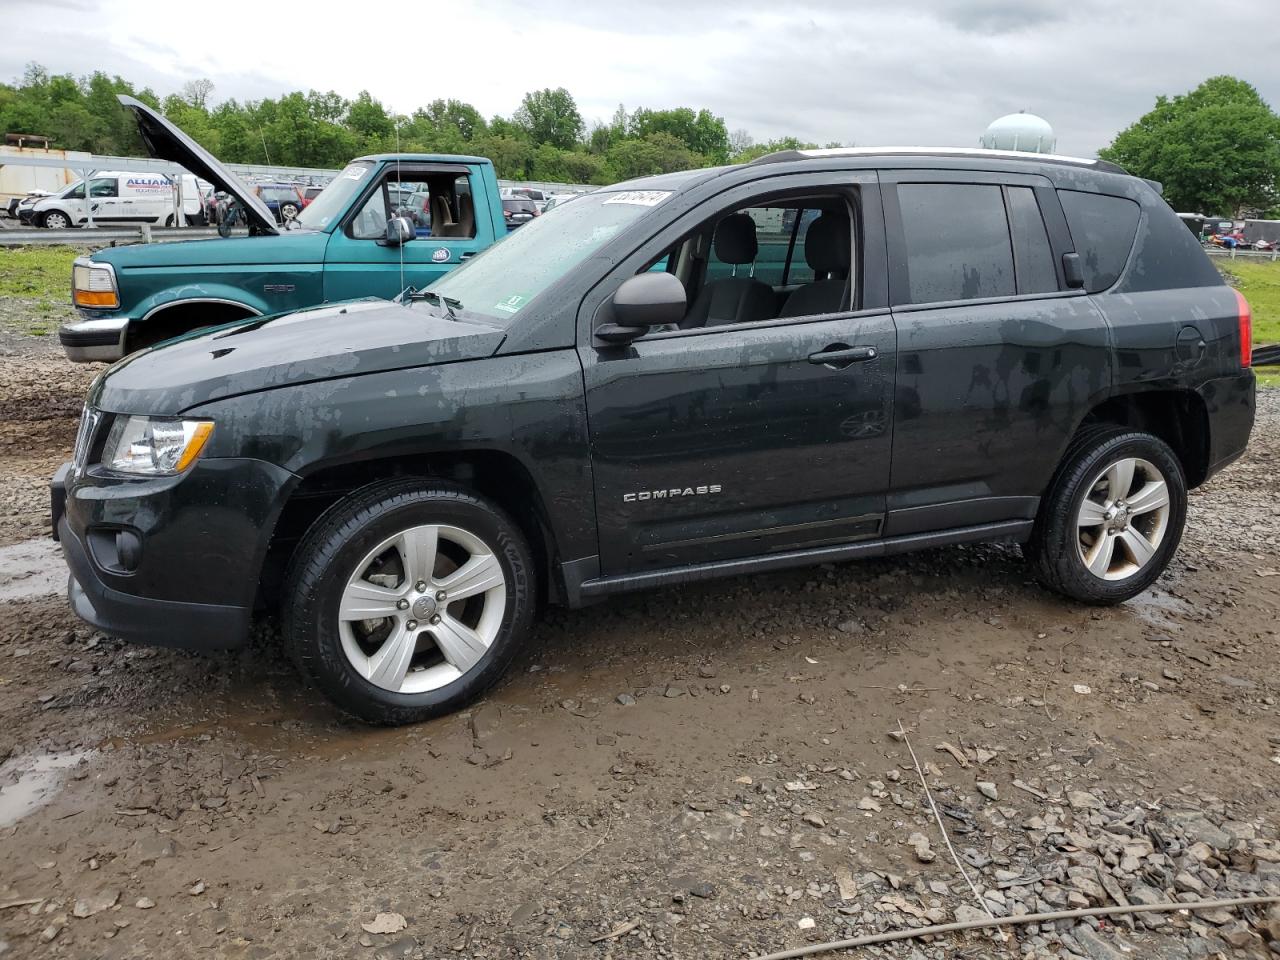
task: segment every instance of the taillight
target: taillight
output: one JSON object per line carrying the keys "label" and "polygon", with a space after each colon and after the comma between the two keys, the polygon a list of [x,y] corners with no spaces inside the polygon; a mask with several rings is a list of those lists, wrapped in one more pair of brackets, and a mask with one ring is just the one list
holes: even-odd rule
{"label": "taillight", "polygon": [[1252,330],[1251,309],[1246,299],[1238,290],[1234,290],[1238,303],[1238,323],[1240,339],[1240,362],[1242,367],[1247,368],[1251,366],[1252,356]]}

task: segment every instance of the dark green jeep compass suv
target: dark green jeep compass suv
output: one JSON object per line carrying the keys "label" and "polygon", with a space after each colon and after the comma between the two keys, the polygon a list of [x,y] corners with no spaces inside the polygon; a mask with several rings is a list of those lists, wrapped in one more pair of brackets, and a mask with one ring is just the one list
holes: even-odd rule
{"label": "dark green jeep compass suv", "polygon": [[1144,590],[1165,568],[1183,532],[1188,492],[1243,452],[1254,418],[1248,311],[1153,186],[1105,163],[993,151],[834,151],[774,153],[751,164],[654,177],[601,190],[550,211],[404,302],[358,301],[224,326],[127,356],[92,385],[72,461],[53,480],[53,518],[71,570],[70,600],[80,616],[109,634],[143,642],[202,648],[243,643],[255,612],[280,612],[285,638],[305,674],[346,710],[377,723],[410,722],[458,707],[495,681],[528,635],[539,603],[578,605],[619,592],[986,539],[1018,540],[1045,586],[1084,603],[1118,603]]}

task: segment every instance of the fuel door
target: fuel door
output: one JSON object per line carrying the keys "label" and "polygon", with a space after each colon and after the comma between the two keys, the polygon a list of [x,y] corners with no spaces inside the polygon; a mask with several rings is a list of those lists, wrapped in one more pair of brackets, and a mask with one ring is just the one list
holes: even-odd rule
{"label": "fuel door", "polygon": [[1175,350],[1178,362],[1183,364],[1196,365],[1203,357],[1208,346],[1200,331],[1195,326],[1187,325],[1180,330],[1177,337]]}

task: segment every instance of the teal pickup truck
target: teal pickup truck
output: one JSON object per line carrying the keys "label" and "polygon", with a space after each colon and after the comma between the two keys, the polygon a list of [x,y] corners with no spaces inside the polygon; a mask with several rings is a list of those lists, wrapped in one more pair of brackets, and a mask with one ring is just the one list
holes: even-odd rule
{"label": "teal pickup truck", "polygon": [[254,192],[188,136],[145,104],[121,95],[120,101],[135,114],[142,137],[153,156],[177,163],[238,200],[249,227],[249,235],[103,249],[74,262],[71,297],[81,317],[59,330],[60,344],[73,361],[113,361],[142,348],[198,328],[331,302],[370,296],[393,298],[409,286],[419,289],[508,234],[493,163],[480,157],[416,154],[367,156],[352,161],[295,219],[282,226]]}

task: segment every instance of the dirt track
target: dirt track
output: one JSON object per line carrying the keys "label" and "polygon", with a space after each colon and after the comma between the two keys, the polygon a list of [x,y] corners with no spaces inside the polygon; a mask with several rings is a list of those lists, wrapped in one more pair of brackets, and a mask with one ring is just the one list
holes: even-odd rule
{"label": "dirt track", "polygon": [[[14,956],[175,957],[197,956],[728,957],[943,919],[974,905],[931,816],[905,744],[889,734],[904,724],[956,845],[994,912],[1026,912],[1070,895],[1110,903],[1107,882],[1186,896],[1182,872],[1218,894],[1240,884],[1279,894],[1280,733],[1277,619],[1280,612],[1280,396],[1264,394],[1250,455],[1195,495],[1183,551],[1153,592],[1117,610],[1061,604],[1030,583],[1015,546],[961,548],[639,595],[575,613],[551,611],[506,681],[473,711],[404,731],[370,730],[339,718],[294,676],[268,635],[242,653],[202,656],[121,646],[76,622],[57,595],[0,604],[0,784],[0,953]],[[68,454],[89,369],[66,364],[43,343],[7,338],[0,363],[0,568],[16,573],[3,547],[45,535],[44,480]],[[1007,943],[975,936],[864,951],[864,957],[1231,956],[1230,939],[1266,956],[1264,910],[1240,933],[1233,916],[1174,916],[1166,922],[1021,928]],[[381,912],[403,915],[407,927],[387,935],[361,931]]]}

